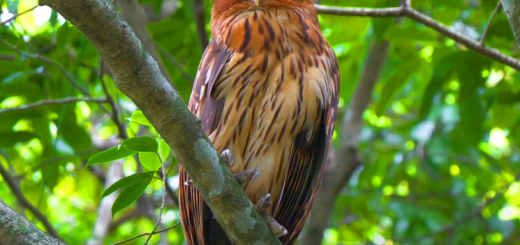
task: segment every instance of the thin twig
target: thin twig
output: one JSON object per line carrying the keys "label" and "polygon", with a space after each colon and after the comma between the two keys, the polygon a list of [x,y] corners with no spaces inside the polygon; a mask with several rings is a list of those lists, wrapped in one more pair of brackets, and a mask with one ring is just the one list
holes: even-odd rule
{"label": "thin twig", "polygon": [[9,187],[19,203],[24,207],[28,209],[34,216],[36,218],[42,223],[48,233],[52,236],[56,238],[61,240],[61,239],[56,231],[45,215],[42,213],[27,200],[22,193],[22,192],[18,185],[7,170],[2,166],[0,161],[0,174],[7,185]]}
{"label": "thin twig", "polygon": [[378,17],[398,17],[403,16],[403,7],[381,8],[355,8],[335,7],[320,5],[315,5],[316,9],[319,14],[326,14],[344,16],[355,16]]}
{"label": "thin twig", "polygon": [[404,16],[423,24],[435,30],[441,34],[459,43],[464,45],[468,48],[473,50],[496,61],[500,62],[517,70],[520,70],[520,61],[501,52],[499,50],[484,46],[479,42],[452,30],[428,16],[421,13],[410,7],[380,8],[355,8],[333,7],[319,5],[315,5],[318,13],[345,16],[359,16],[382,17],[397,17]]}
{"label": "thin twig", "polygon": [[487,36],[489,29],[493,20],[495,16],[499,10],[501,6],[501,1],[499,0],[497,2],[497,4],[484,30],[480,41],[481,45],[485,46],[485,40]]}
{"label": "thin twig", "polygon": [[9,18],[6,20],[0,23],[0,25],[3,25],[13,20],[22,15],[32,11],[38,7],[40,6],[38,5],[32,7],[31,8],[24,11],[20,13],[14,15],[10,18]]}
{"label": "thin twig", "polygon": [[165,204],[166,194],[166,178],[167,180],[164,168],[164,162],[162,156],[159,154],[157,154],[157,155],[161,161],[161,172],[162,176],[163,188],[162,201],[160,209],[159,216],[155,225],[152,231],[147,239],[145,243],[145,245],[147,245],[149,241],[155,232],[155,231],[159,225],[162,218],[162,216]]}
{"label": "thin twig", "polygon": [[30,109],[42,106],[49,105],[64,104],[68,103],[81,102],[87,102],[108,103],[107,99],[82,98],[77,98],[71,97],[69,98],[58,99],[50,100],[45,100],[37,102],[31,104],[27,104],[22,106],[10,108],[0,109],[0,114],[13,111],[18,111]]}
{"label": "thin twig", "polygon": [[102,68],[104,63],[103,62],[103,61],[100,56],[100,62],[99,71],[98,75],[104,92],[108,102],[112,108],[111,115],[110,115],[112,120],[117,127],[118,129],[119,137],[123,140],[127,139],[128,137],[125,127],[119,119],[119,115],[118,108],[114,100],[110,94],[107,87],[103,77],[104,73]]}
{"label": "thin twig", "polygon": [[134,237],[118,242],[112,244],[110,245],[115,245],[122,244],[128,242],[132,240],[134,240],[140,237],[150,235],[150,236],[167,231],[176,227],[180,225],[181,224],[180,222],[170,227],[166,228],[162,230],[157,231],[150,233],[144,233]]}

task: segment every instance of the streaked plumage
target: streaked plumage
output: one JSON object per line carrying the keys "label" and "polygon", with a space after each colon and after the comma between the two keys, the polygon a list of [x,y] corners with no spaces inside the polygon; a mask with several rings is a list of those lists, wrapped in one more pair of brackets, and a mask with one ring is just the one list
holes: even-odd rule
{"label": "streaked plumage", "polygon": [[[233,156],[230,163],[231,172],[237,173],[247,169],[259,169],[259,174],[256,179],[243,185],[248,196],[254,204],[267,193],[271,193],[273,202],[269,212],[276,220],[288,230],[288,235],[279,238],[285,244],[291,244],[295,241],[303,226],[312,206],[312,200],[318,188],[324,168],[324,157],[330,145],[334,128],[339,90],[339,72],[336,57],[321,33],[312,0],[260,0],[260,7],[247,0],[215,0],[212,22],[213,39],[204,54],[200,64],[189,105],[190,110],[202,120],[202,125],[219,152],[229,148]],[[222,240],[223,232],[214,219],[195,188],[181,184],[180,196],[180,210],[187,244],[221,244],[216,240]],[[181,183],[189,178],[181,166]]]}

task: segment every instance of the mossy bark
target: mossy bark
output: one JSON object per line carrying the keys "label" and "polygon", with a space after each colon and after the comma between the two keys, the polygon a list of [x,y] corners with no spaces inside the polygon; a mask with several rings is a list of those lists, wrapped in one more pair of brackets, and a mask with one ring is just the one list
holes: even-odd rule
{"label": "mossy bark", "polygon": [[33,244],[52,245],[60,245],[64,243],[57,239],[51,236],[39,229],[4,203],[2,199],[0,199],[0,244],[35,245]]}

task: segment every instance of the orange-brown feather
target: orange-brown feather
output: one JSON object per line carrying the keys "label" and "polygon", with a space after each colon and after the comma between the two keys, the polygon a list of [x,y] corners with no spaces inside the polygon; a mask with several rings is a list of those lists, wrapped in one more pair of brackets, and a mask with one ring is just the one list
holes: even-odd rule
{"label": "orange-brown feather", "polygon": [[[244,185],[246,193],[254,203],[267,193],[271,193],[274,204],[268,212],[289,231],[288,235],[280,240],[285,244],[292,244],[299,234],[312,205],[312,199],[318,188],[324,165],[326,152],[330,146],[335,119],[339,88],[339,73],[336,57],[320,32],[315,10],[311,0],[264,0],[259,7],[248,1],[234,0],[217,0],[214,5],[212,22],[213,40],[204,55],[198,73],[190,102],[190,110],[202,120],[203,126],[218,151],[229,149],[234,153],[230,163],[231,171],[235,173],[248,169],[255,168],[259,170],[258,178]],[[208,222],[202,198],[193,187],[183,186],[181,190],[181,215],[188,244],[205,244]],[[181,184],[189,178],[181,167]]]}

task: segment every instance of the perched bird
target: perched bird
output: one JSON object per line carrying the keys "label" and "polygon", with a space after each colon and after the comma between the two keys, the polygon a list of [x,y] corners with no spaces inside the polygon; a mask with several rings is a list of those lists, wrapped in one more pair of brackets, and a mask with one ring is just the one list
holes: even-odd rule
{"label": "perched bird", "polygon": [[[203,128],[209,136],[218,151],[224,152],[231,170],[237,177],[251,201],[257,206],[283,244],[294,244],[311,209],[313,199],[318,189],[323,175],[326,155],[331,143],[335,123],[338,100],[340,77],[336,56],[321,33],[315,8],[312,0],[214,0],[211,25],[213,38],[203,55],[198,71],[189,104],[190,110],[201,119]],[[180,213],[186,240],[189,245],[209,245],[232,244],[193,185],[189,184],[190,178],[181,166]]]}

